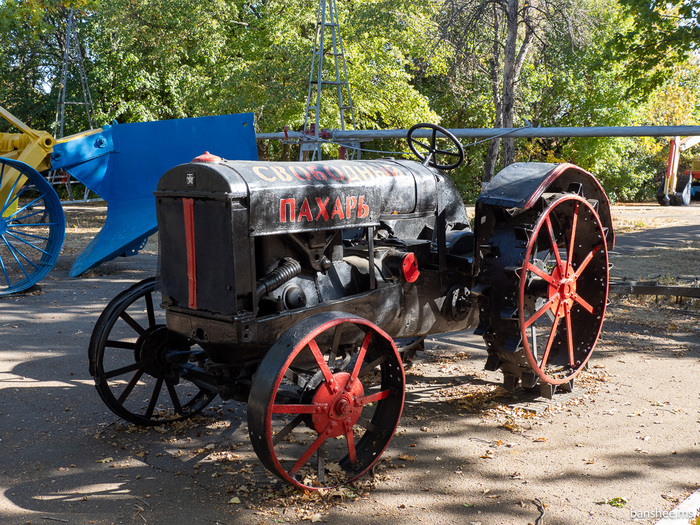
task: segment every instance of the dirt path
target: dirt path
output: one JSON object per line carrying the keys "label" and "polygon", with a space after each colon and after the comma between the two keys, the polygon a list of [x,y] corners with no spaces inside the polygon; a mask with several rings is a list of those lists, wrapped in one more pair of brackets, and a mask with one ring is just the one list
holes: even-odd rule
{"label": "dirt path", "polygon": [[[216,403],[197,419],[167,428],[136,428],[117,419],[98,398],[87,369],[86,349],[94,321],[108,301],[129,284],[154,274],[157,258],[154,244],[135,257],[110,261],[81,279],[67,279],[69,265],[99,226],[100,207],[75,214],[64,256],[39,293],[0,300],[0,499],[0,522],[4,525],[57,522],[74,524],[143,523],[354,523],[579,524],[629,523],[638,516],[659,516],[700,487],[700,309],[698,302],[614,296],[592,366],[577,383],[575,390],[550,402],[505,393],[500,387],[501,374],[484,371],[485,351],[481,339],[465,332],[431,339],[408,371],[407,402],[398,432],[373,474],[353,486],[324,494],[302,494],[273,479],[260,467],[248,440],[244,404]],[[686,280],[700,277],[700,208],[664,208],[653,206],[624,206],[613,210],[619,234],[618,248],[611,258],[615,278]]]}

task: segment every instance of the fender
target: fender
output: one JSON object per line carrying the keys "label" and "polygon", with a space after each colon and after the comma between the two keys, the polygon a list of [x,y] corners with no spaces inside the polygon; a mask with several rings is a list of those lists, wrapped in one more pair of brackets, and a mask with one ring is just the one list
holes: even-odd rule
{"label": "fender", "polygon": [[524,211],[533,207],[541,196],[553,186],[565,191],[572,185],[580,184],[585,198],[598,200],[599,204],[598,212],[603,226],[607,228],[607,239],[608,249],[613,250],[615,240],[609,201],[603,188],[596,178],[584,169],[569,163],[554,164],[550,163],[515,163],[508,166],[498,173],[486,186],[477,200],[477,206],[490,205],[519,209]]}

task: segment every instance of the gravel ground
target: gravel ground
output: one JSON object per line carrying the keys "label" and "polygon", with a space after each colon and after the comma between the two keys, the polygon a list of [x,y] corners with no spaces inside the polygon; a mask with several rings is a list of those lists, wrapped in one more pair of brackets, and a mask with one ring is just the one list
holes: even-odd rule
{"label": "gravel ground", "polygon": [[[268,475],[258,463],[248,439],[244,404],[217,402],[194,420],[164,428],[136,428],[117,419],[98,398],[87,369],[86,349],[94,322],[108,301],[128,285],[155,273],[157,250],[153,241],[138,256],[107,262],[80,279],[68,279],[67,272],[76,255],[96,232],[105,208],[69,209],[68,242],[57,267],[37,292],[0,300],[0,427],[0,523],[5,524],[50,523],[273,523],[326,522],[363,523],[570,524],[651,523],[700,487],[700,321],[698,301],[612,295],[606,323],[590,369],[582,374],[571,394],[557,394],[551,402],[501,390],[501,374],[482,370],[486,353],[481,339],[467,332],[432,338],[407,371],[407,400],[399,430],[373,474],[347,488],[320,494],[295,491]],[[617,251],[611,255],[613,278],[692,282],[700,276],[700,207],[666,208],[651,205],[614,207],[614,217],[619,234]]]}

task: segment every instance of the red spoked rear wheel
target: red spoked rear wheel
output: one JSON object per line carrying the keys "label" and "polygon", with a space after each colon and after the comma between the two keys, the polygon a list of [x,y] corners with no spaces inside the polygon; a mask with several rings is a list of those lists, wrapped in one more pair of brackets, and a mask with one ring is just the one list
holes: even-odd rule
{"label": "red spoked rear wheel", "polygon": [[328,488],[351,482],[366,473],[377,461],[390,442],[400,418],[404,402],[405,378],[401,360],[392,339],[378,327],[364,319],[337,312],[327,312],[305,319],[283,334],[262,360],[254,379],[248,406],[248,420],[250,436],[256,453],[264,465],[278,477],[298,487],[306,489]]}
{"label": "red spoked rear wheel", "polygon": [[569,382],[585,365],[592,354],[602,327],[607,301],[608,279],[608,255],[604,231],[597,212],[589,202],[578,195],[567,194],[558,198],[548,206],[538,218],[530,235],[521,271],[518,308],[523,350],[533,370],[543,382],[555,385]]}

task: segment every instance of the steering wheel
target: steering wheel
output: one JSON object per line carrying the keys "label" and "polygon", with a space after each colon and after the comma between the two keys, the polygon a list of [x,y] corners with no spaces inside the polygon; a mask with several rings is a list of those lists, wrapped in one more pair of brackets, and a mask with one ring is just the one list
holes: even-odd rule
{"label": "steering wheel", "polygon": [[[443,127],[429,123],[420,123],[411,127],[407,134],[407,138],[408,144],[411,150],[423,164],[442,170],[448,170],[455,169],[463,163],[464,159],[464,151],[463,147],[455,135]],[[416,138],[413,138],[413,134],[420,129],[428,129],[433,131],[428,144]],[[437,144],[439,139],[447,139],[453,143],[455,147],[447,149],[438,148]],[[436,156],[443,155],[448,157],[445,161],[449,162],[449,158],[453,158],[457,159],[453,163],[439,164]],[[424,151],[426,153],[422,153],[419,149]]]}

